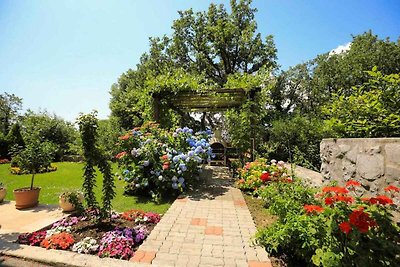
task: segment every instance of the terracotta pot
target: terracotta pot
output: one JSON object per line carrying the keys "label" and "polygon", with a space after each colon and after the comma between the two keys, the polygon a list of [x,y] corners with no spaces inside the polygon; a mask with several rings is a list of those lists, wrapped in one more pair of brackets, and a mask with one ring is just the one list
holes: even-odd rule
{"label": "terracotta pot", "polygon": [[4,199],[7,193],[7,192],[6,188],[2,187],[1,189],[0,187],[0,203],[3,202]]}
{"label": "terracotta pot", "polygon": [[15,207],[18,209],[22,209],[34,207],[38,205],[38,200],[41,187],[34,187],[31,191],[30,187],[26,187],[28,188],[24,188],[16,189],[13,191],[16,203]]}
{"label": "terracotta pot", "polygon": [[[71,203],[69,202],[68,198],[62,195],[60,195],[59,198],[59,206],[64,210],[62,211],[68,212],[73,211],[75,210],[75,206]],[[82,194],[78,194],[78,198],[80,201],[81,203],[83,200],[83,196]]]}

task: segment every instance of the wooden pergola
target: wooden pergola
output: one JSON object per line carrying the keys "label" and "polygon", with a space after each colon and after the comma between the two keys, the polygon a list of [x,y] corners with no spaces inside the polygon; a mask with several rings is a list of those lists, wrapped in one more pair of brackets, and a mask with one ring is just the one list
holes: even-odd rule
{"label": "wooden pergola", "polygon": [[187,90],[176,93],[167,93],[165,92],[152,94],[153,100],[154,120],[159,122],[161,101],[163,100],[167,101],[169,108],[178,109],[184,112],[221,112],[233,108],[238,108],[245,103],[246,100],[254,100],[255,94],[260,91],[260,88],[255,88],[247,91],[239,88],[234,89],[220,88],[218,89],[212,89],[200,91],[194,90]]}
{"label": "wooden pergola", "polygon": [[[231,89],[227,88],[223,88],[203,90],[186,90],[173,93],[169,92],[153,93],[153,113],[154,121],[159,122],[160,120],[161,108],[163,104],[175,110],[179,110],[183,112],[222,112],[234,108],[240,108],[248,100],[254,100],[256,93],[261,91],[261,88],[257,87],[250,90],[246,90],[241,88]],[[252,138],[251,155],[253,159],[254,151],[254,138]],[[255,136],[253,128],[251,135],[253,137]],[[255,125],[252,121],[250,125]]]}

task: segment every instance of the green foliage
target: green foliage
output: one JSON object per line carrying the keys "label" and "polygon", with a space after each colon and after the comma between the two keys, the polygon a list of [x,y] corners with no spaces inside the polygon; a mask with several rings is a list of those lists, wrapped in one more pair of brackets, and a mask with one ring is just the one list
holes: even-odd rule
{"label": "green foliage", "polygon": [[290,217],[290,214],[298,214],[302,212],[304,204],[317,204],[314,198],[315,190],[307,187],[303,185],[302,181],[297,178],[295,178],[293,182],[289,183],[271,183],[267,186],[259,189],[255,193],[262,198],[265,202],[266,207],[270,213],[279,216],[280,220],[284,222],[286,219]]}
{"label": "green foliage", "polygon": [[97,144],[98,132],[97,134],[98,121],[96,117],[96,111],[89,114],[81,114],[78,119],[77,122],[79,126],[82,142],[85,161],[84,172],[84,179],[83,186],[85,199],[89,208],[98,208],[98,204],[95,196],[94,189],[96,185],[96,179],[95,166],[97,166],[103,175],[103,187],[102,204],[100,216],[100,219],[105,219],[110,215],[111,209],[111,202],[115,195],[114,187],[115,188],[113,176],[111,173],[111,167],[107,159],[102,150],[98,148]]}
{"label": "green foliage", "polygon": [[272,122],[272,126],[269,131],[270,137],[265,149],[270,158],[276,158],[289,161],[294,163],[311,169],[318,170],[320,165],[319,148],[320,141],[325,137],[330,135],[330,129],[325,127],[322,120],[315,118],[309,118],[299,115],[295,115],[293,116],[279,119]]}
{"label": "green foliage", "polygon": [[339,137],[391,137],[400,135],[400,74],[383,75],[375,66],[371,71],[367,71],[371,78],[361,86],[353,87],[351,95],[346,95],[345,91],[335,94],[331,104],[327,105],[324,110],[325,115],[329,118],[326,122],[328,126],[338,133]]}
{"label": "green foliage", "polygon": [[[380,196],[367,199],[361,199],[355,195],[355,187],[360,185],[354,181],[349,181],[346,188],[335,186],[325,187],[313,200],[313,192],[309,189],[303,187],[299,184],[271,184],[258,194],[263,197],[270,212],[279,216],[279,221],[269,228],[260,230],[257,234],[257,242],[262,245],[271,253],[284,253],[307,263],[319,266],[397,266],[399,262],[399,227],[393,224],[391,212],[393,202],[390,197]],[[274,187],[281,186],[280,190]]]}
{"label": "green foliage", "polygon": [[19,123],[18,122],[14,124],[13,124],[6,138],[7,138],[8,145],[10,148],[15,147],[19,148],[23,148],[25,147],[25,143],[21,134],[21,128]]}
{"label": "green foliage", "polygon": [[34,177],[36,173],[40,173],[41,169],[49,167],[54,157],[51,143],[47,143],[31,142],[33,143],[28,143],[24,149],[18,151],[18,154],[16,155],[18,167],[22,169],[27,171],[32,174],[31,183],[30,187],[33,188]]}
{"label": "green foliage", "polygon": [[12,124],[16,121],[18,116],[18,112],[22,109],[22,99],[12,94],[6,92],[2,94],[0,94],[0,131],[5,137],[8,133]]}
{"label": "green foliage", "polygon": [[[178,92],[188,90],[204,90],[216,87],[232,86],[232,80],[236,80],[235,85],[245,87],[262,85],[251,81],[255,80],[252,75],[267,69],[272,69],[276,67],[276,49],[271,35],[263,41],[257,30],[257,26],[254,16],[257,9],[251,8],[251,1],[242,0],[237,2],[232,0],[230,4],[231,12],[229,13],[223,5],[210,4],[208,11],[194,13],[191,9],[179,12],[179,18],[172,23],[172,37],[150,38],[150,51],[142,56],[136,70],[129,70],[121,76],[117,84],[112,85],[110,106],[113,116],[117,118],[121,127],[125,129],[141,125],[145,122],[153,119],[152,95],[156,92],[161,93],[165,96],[172,95]],[[173,109],[168,102],[161,102],[162,111],[160,121],[162,127],[173,128],[179,125],[195,127],[195,122],[188,112],[183,112],[177,109]]]}
{"label": "green foliage", "polygon": [[97,140],[99,148],[104,152],[108,159],[112,159],[116,152],[115,149],[115,145],[118,141],[118,137],[120,136],[120,129],[118,123],[113,119],[109,119],[105,120],[99,120],[98,123],[98,129],[97,127],[98,136]]}
{"label": "green foliage", "polygon": [[24,116],[22,117],[20,122],[22,127],[22,135],[26,143],[37,142],[51,142],[54,146],[55,161],[60,161],[65,154],[69,154],[70,150],[74,143],[76,143],[78,138],[78,133],[72,124],[60,118],[55,115],[51,115],[46,112],[40,112],[36,113],[32,111],[28,110]]}

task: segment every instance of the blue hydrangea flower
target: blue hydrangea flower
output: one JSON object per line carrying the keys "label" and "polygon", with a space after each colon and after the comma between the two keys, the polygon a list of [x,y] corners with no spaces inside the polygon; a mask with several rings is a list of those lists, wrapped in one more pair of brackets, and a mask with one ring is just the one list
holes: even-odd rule
{"label": "blue hydrangea flower", "polygon": [[163,176],[159,175],[161,176],[158,176],[159,181],[162,181],[163,180]]}
{"label": "blue hydrangea flower", "polygon": [[189,151],[188,154],[189,157],[193,157],[195,153],[193,152],[195,151]]}
{"label": "blue hydrangea flower", "polygon": [[179,156],[174,156],[173,158],[173,162],[176,163],[179,161]]}
{"label": "blue hydrangea flower", "polygon": [[176,183],[172,183],[172,188],[174,189],[178,189],[178,184]]}
{"label": "blue hydrangea flower", "polygon": [[126,174],[124,175],[129,174],[129,169],[128,171],[127,169],[123,171],[123,174]]}
{"label": "blue hydrangea flower", "polygon": [[187,169],[186,164],[185,163],[181,163],[180,162],[179,167],[182,171],[186,171]]}
{"label": "blue hydrangea flower", "polygon": [[181,176],[178,180],[179,183],[182,184],[184,183],[185,179],[182,177]]}
{"label": "blue hydrangea flower", "polygon": [[171,180],[171,181],[176,183],[178,180],[176,176],[173,176]]}
{"label": "blue hydrangea flower", "polygon": [[145,167],[149,166],[150,162],[147,160],[146,159],[143,163],[143,166],[147,166]]}

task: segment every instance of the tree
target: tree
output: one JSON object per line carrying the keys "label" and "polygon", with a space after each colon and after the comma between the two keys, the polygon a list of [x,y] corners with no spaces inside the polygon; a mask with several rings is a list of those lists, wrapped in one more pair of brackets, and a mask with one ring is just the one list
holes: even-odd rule
{"label": "tree", "polygon": [[0,129],[5,137],[8,133],[12,124],[16,121],[18,114],[19,110],[21,110],[22,106],[22,99],[12,94],[6,92],[0,95]]}
{"label": "tree", "polygon": [[349,50],[339,53],[325,53],[305,63],[289,68],[289,70],[281,72],[277,77],[275,86],[271,91],[272,111],[276,112],[275,117],[296,111],[309,114],[317,117],[321,115],[321,107],[331,100],[332,94],[340,92],[347,95],[351,95],[354,86],[358,86],[368,81],[370,77],[366,71],[371,70],[375,65],[381,71],[383,75],[391,74],[400,72],[400,43],[393,42],[388,39],[380,39],[370,31],[353,37]]}
{"label": "tree", "polygon": [[332,103],[325,107],[324,112],[327,117],[326,123],[337,132],[340,137],[396,137],[400,136],[400,73],[396,74],[384,75],[374,67],[371,71],[365,72],[370,76],[369,80],[360,86],[354,87],[349,91],[354,92],[350,95],[346,95],[348,90],[344,90],[334,96]]}
{"label": "tree", "polygon": [[[232,0],[230,4],[231,10],[230,14],[223,5],[210,4],[208,11],[194,13],[192,9],[178,12],[180,17],[173,22],[172,28],[173,32],[170,37],[150,38],[150,48],[148,53],[143,54],[135,70],[129,70],[120,77],[117,84],[112,85],[110,107],[112,111],[112,116],[117,118],[121,127],[126,129],[141,124],[145,121],[152,119],[152,93],[163,91],[167,94],[173,94],[180,90],[212,88],[216,86],[221,87],[225,86],[231,75],[240,74],[254,75],[262,69],[272,69],[276,67],[276,50],[272,36],[267,36],[263,42],[260,33],[257,33],[257,25],[254,14],[257,10],[251,7],[251,0],[236,1]],[[170,109],[163,112],[170,120],[178,124],[184,121],[188,123],[190,117],[188,113]]]}
{"label": "tree", "polygon": [[36,113],[30,110],[28,110],[21,119],[22,130],[22,134],[25,141],[27,143],[39,141],[40,142],[49,142],[53,144],[56,150],[54,152],[56,161],[60,161],[64,155],[68,153],[73,143],[75,143],[78,138],[78,133],[71,123],[67,122],[53,114],[50,114],[45,111]]}
{"label": "tree", "polygon": [[8,145],[10,148],[15,147],[17,147],[17,149],[21,149],[25,147],[25,143],[21,134],[21,128],[19,123],[17,122],[18,123],[13,124],[7,136],[7,139]]}

